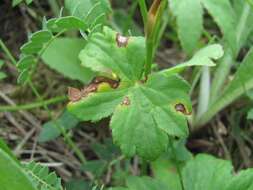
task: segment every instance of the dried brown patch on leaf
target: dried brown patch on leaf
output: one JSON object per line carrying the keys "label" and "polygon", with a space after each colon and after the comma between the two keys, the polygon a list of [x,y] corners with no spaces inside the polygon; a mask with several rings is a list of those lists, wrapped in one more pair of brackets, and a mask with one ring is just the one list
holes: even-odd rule
{"label": "dried brown patch on leaf", "polygon": [[121,48],[122,47],[127,47],[129,39],[129,37],[122,36],[122,35],[118,33],[117,32],[116,37],[117,46]]}
{"label": "dried brown patch on leaf", "polygon": [[92,82],[81,90],[77,89],[78,88],[69,87],[68,90],[68,96],[70,101],[72,102],[76,102],[80,100],[85,97],[87,97],[90,93],[97,92],[98,88],[101,83],[107,83],[109,84],[111,88],[116,89],[119,85],[119,81],[118,81],[104,77],[97,77],[93,79]]}
{"label": "dried brown patch on leaf", "polygon": [[68,89],[68,95],[69,99],[71,102],[75,102],[79,101],[82,97],[82,91],[76,88],[70,87]]}
{"label": "dried brown patch on leaf", "polygon": [[192,114],[188,112],[184,104],[183,103],[179,103],[175,105],[175,110],[178,112],[180,112],[184,114],[184,115],[188,115]]}
{"label": "dried brown patch on leaf", "polygon": [[119,85],[119,81],[115,80],[105,77],[97,76],[99,77],[95,77],[92,82],[93,83],[98,84],[103,83],[107,83],[109,84],[111,88],[116,89]]}
{"label": "dried brown patch on leaf", "polygon": [[130,99],[128,98],[130,97],[125,97],[122,102],[121,105],[129,106],[131,103]]}

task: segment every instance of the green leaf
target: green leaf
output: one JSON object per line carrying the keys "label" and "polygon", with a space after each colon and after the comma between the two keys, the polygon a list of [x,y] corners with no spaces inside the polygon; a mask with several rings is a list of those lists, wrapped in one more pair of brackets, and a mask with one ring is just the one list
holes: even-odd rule
{"label": "green leaf", "polygon": [[30,180],[29,179],[26,174],[22,169],[19,164],[15,161],[6,153],[1,149],[0,150],[0,179],[1,189],[6,190],[37,190]]}
{"label": "green leaf", "polygon": [[58,130],[57,125],[58,125],[62,127],[66,130],[72,129],[72,128],[76,127],[79,122],[79,120],[74,116],[67,111],[64,111],[63,113],[57,120],[48,122],[45,124],[44,124],[41,132],[38,138],[39,142],[46,142],[54,139],[60,136],[61,132]]}
{"label": "green leaf", "polygon": [[111,90],[101,91],[96,92],[98,93],[93,93],[79,101],[74,103],[70,103],[68,106],[68,111],[69,111],[79,118],[80,120],[85,121],[89,121],[89,120],[93,121],[97,121],[103,118],[110,116],[113,112],[116,106],[122,102],[123,97],[127,90],[123,89],[118,89],[120,90],[116,90],[112,91]]}
{"label": "green leaf", "polygon": [[247,119],[252,120],[253,120],[253,109],[251,109],[247,114]]}
{"label": "green leaf", "polygon": [[23,0],[12,0],[12,6],[14,7],[21,3]]}
{"label": "green leaf", "polygon": [[163,71],[162,72],[167,75],[169,74],[181,72],[180,71],[184,70],[184,68],[194,66],[215,66],[214,60],[217,60],[223,56],[224,52],[222,46],[218,44],[214,44],[205,47],[200,50],[188,61],[184,63],[178,65],[174,67],[167,69]]}
{"label": "green leaf", "polygon": [[96,11],[96,15],[93,16],[95,17],[90,17],[94,20],[95,20],[97,16],[102,14],[103,12],[105,15],[111,12],[110,2],[107,0],[65,0],[65,6],[70,13],[70,15],[72,15],[81,18],[79,19],[84,19],[86,18],[88,14],[90,14],[92,9],[94,9],[94,5],[95,7],[98,2],[99,4],[99,9],[97,13]]}
{"label": "green leaf", "polygon": [[20,59],[17,64],[17,68],[21,70],[28,69],[33,65],[36,64],[34,56],[28,55],[29,56],[25,56]]}
{"label": "green leaf", "polygon": [[149,177],[129,177],[127,180],[127,186],[128,186],[130,190],[166,190],[167,188],[164,184],[159,181],[155,179],[153,179]]}
{"label": "green leaf", "polygon": [[23,69],[19,75],[17,80],[18,84],[25,84],[29,78],[29,70],[27,69],[24,70]]}
{"label": "green leaf", "polygon": [[[148,159],[156,159],[160,154],[166,150],[168,142],[168,135],[182,137],[188,136],[188,129],[186,120],[184,114],[175,110],[175,106],[178,104],[183,104],[186,114],[191,113],[191,105],[187,94],[189,89],[189,87],[187,83],[176,75],[171,75],[167,77],[161,74],[153,74],[145,84],[135,84],[135,86],[128,88],[110,89],[89,94],[88,96],[77,102],[73,102],[68,105],[68,110],[80,119],[85,121],[90,120],[95,121],[111,115],[113,115],[110,125],[111,126],[114,140],[121,148],[124,154],[128,156],[132,156],[136,154]],[[146,146],[147,142],[150,146]]]}
{"label": "green leaf", "polygon": [[197,126],[201,126],[203,125],[211,119],[214,115],[234,101],[249,90],[253,88],[253,77],[252,79],[253,71],[253,63],[252,65],[253,59],[253,48],[251,48],[241,64],[239,68],[235,74],[234,79],[229,83],[225,89],[220,95],[218,99],[212,104],[209,107],[208,111],[205,113],[203,115],[200,119],[201,120],[196,121],[195,125]]}
{"label": "green leaf", "polygon": [[189,161],[183,169],[182,173],[183,181],[184,186],[185,190],[198,190],[203,189],[207,190],[222,189],[228,182],[232,178],[232,174],[233,168],[230,162],[218,159],[207,155],[201,154],[197,156],[193,159],[194,160]]}
{"label": "green leaf", "polygon": [[78,59],[78,55],[81,50],[85,45],[85,41],[80,39],[60,38],[59,39],[55,39],[49,46],[43,54],[42,57],[43,61],[51,68],[54,69],[65,76],[82,82],[85,83],[89,82],[92,78],[93,76],[93,72],[89,71],[91,70],[86,68],[82,66],[81,67],[81,63]]}
{"label": "green leaf", "polygon": [[178,34],[183,48],[187,54],[192,55],[195,50],[197,49],[200,38],[203,31],[203,11],[200,0],[180,0],[182,1],[174,0],[170,0],[171,2],[171,7],[172,11],[176,17],[178,30]]}
{"label": "green leaf", "polygon": [[119,87],[113,88],[108,82],[103,82],[99,84],[93,82],[86,88],[96,87],[95,90],[85,95],[78,102],[70,102],[67,109],[81,120],[86,121],[96,121],[109,116],[113,115],[111,120],[110,125],[115,143],[119,145],[124,154],[128,156],[132,156],[136,154],[146,159],[151,160],[156,158],[167,149],[168,141],[168,135],[174,137],[186,137],[188,134],[188,128],[185,115],[191,114],[191,104],[188,96],[189,86],[183,79],[176,75],[172,74],[167,76],[161,73],[150,75],[146,81],[142,79],[143,69],[145,61],[145,42],[143,37],[130,37],[126,40],[123,36],[118,43],[116,39],[120,36],[117,33],[106,27],[103,34],[99,33],[94,34],[80,55],[83,65],[91,68],[98,72],[104,72],[108,71],[109,76],[111,71],[111,77],[117,76],[120,78]]}
{"label": "green leaf", "polygon": [[158,180],[154,179],[150,177],[145,177],[147,176],[142,177],[130,176],[132,177],[128,177],[127,182],[127,187],[129,188],[118,187],[114,188],[110,188],[107,190],[171,190],[167,188],[165,184],[164,184]]}
{"label": "green leaf", "polygon": [[233,9],[229,0],[201,0],[202,3],[217,24],[221,30],[224,36],[224,38],[229,44],[231,48],[235,51],[236,51],[236,18],[235,13]]}
{"label": "green leaf", "polygon": [[117,146],[113,144],[112,139],[110,138],[104,140],[103,144],[97,143],[93,143],[91,146],[92,149],[100,159],[105,160],[109,162],[115,158],[119,156],[120,156],[120,152]]}
{"label": "green leaf", "polygon": [[152,170],[156,179],[158,179],[162,182],[167,185],[167,189],[163,189],[166,190],[182,190],[181,188],[180,177],[179,173],[177,171],[177,167],[175,162],[171,160],[163,158],[160,158],[152,164]]}
{"label": "green leaf", "polygon": [[99,177],[101,177],[106,170],[107,162],[103,160],[92,160],[87,162],[81,166],[81,170],[85,172],[91,172],[94,176]]}
{"label": "green leaf", "polygon": [[10,149],[1,137],[0,139],[0,149],[4,151],[4,152],[8,154],[8,156],[12,158],[12,159],[18,163],[18,160],[17,159]]}
{"label": "green leaf", "polygon": [[90,190],[90,188],[91,188],[89,183],[87,181],[81,180],[72,180],[70,181],[65,184],[66,190]]}
{"label": "green leaf", "polygon": [[113,72],[123,80],[130,81],[141,79],[144,66],[145,62],[145,39],[142,37],[135,37],[123,38],[123,43],[117,42],[117,37],[119,34],[107,27],[104,27],[103,33],[94,33],[90,38],[89,42],[81,52],[79,56],[82,62],[82,66],[88,67],[95,71],[103,73],[109,73]]}
{"label": "green leaf", "polygon": [[196,156],[193,160],[189,161],[183,169],[182,174],[184,186],[185,190],[201,190],[199,189],[212,190],[216,189],[225,190],[252,190],[253,185],[252,180],[253,182],[253,171],[252,169],[241,171],[239,174],[233,175],[233,169],[232,164],[228,161],[218,159],[208,155],[201,154]]}
{"label": "green leaf", "polygon": [[5,79],[7,76],[5,73],[1,72],[0,73],[0,80]]}
{"label": "green leaf", "polygon": [[32,34],[29,41],[20,48],[22,53],[25,54],[29,55],[30,54],[34,54],[39,53],[39,51],[43,48],[44,44],[48,42],[53,36],[52,35],[49,31],[45,30],[41,30],[41,31],[36,32]]}
{"label": "green leaf", "polygon": [[229,183],[229,185],[224,189],[227,190],[252,190],[253,188],[253,182],[252,184],[253,178],[253,169],[248,169],[246,170],[240,172],[240,173],[233,177],[233,178]]}
{"label": "green leaf", "polygon": [[77,17],[72,16],[68,16],[66,17],[62,17],[56,20],[55,19],[55,23],[59,28],[68,30],[73,29],[77,29],[86,30],[87,28],[87,26],[84,21],[80,19]]}
{"label": "green leaf", "polygon": [[37,189],[38,190],[63,190],[62,186],[61,185],[61,179],[57,177],[57,175],[53,172],[54,173],[50,173],[48,168],[45,166],[43,166],[34,162],[29,162],[31,163],[26,164],[23,166],[25,171],[32,181],[35,187],[36,185]]}

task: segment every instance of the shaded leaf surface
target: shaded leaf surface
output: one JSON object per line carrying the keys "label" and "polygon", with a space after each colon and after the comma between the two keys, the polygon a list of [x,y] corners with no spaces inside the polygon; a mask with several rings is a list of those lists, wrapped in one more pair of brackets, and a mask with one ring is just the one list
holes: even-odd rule
{"label": "shaded leaf surface", "polygon": [[78,59],[78,55],[81,50],[85,45],[85,41],[80,39],[60,38],[53,41],[43,54],[42,58],[45,63],[50,67],[61,73],[63,75],[72,79],[78,80],[84,83],[88,83],[92,78],[93,76],[93,72],[89,69],[82,66],[81,67],[81,63]]}
{"label": "shaded leaf surface", "polygon": [[76,127],[79,122],[79,121],[75,116],[71,114],[67,111],[64,111],[64,112],[58,119],[54,121],[50,121],[43,125],[43,127],[38,139],[41,142],[46,142],[54,139],[58,137],[61,133],[58,129],[56,125],[56,123],[60,126],[64,128],[66,130],[72,129],[72,128]]}

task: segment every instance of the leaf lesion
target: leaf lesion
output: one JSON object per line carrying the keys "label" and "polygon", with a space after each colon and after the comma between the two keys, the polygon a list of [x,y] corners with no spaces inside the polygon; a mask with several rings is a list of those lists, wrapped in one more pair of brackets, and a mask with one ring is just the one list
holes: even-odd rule
{"label": "leaf lesion", "polygon": [[108,85],[111,89],[116,89],[119,87],[120,81],[101,76],[98,76],[93,79],[90,84],[89,84],[82,89],[79,89],[71,87],[68,88],[68,96],[70,101],[73,102],[77,102],[84,98],[85,98],[91,94],[92,93],[98,92],[101,86],[104,84]]}

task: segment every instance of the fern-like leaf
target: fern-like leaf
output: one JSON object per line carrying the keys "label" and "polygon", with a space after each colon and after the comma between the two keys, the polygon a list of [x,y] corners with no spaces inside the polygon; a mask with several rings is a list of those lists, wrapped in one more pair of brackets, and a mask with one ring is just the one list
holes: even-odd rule
{"label": "fern-like leaf", "polygon": [[39,190],[63,190],[61,183],[61,179],[56,176],[55,172],[50,172],[48,168],[48,167],[40,165],[40,164],[33,162],[29,162],[31,163],[26,164],[23,166],[25,171],[30,179],[33,183],[35,187]]}

